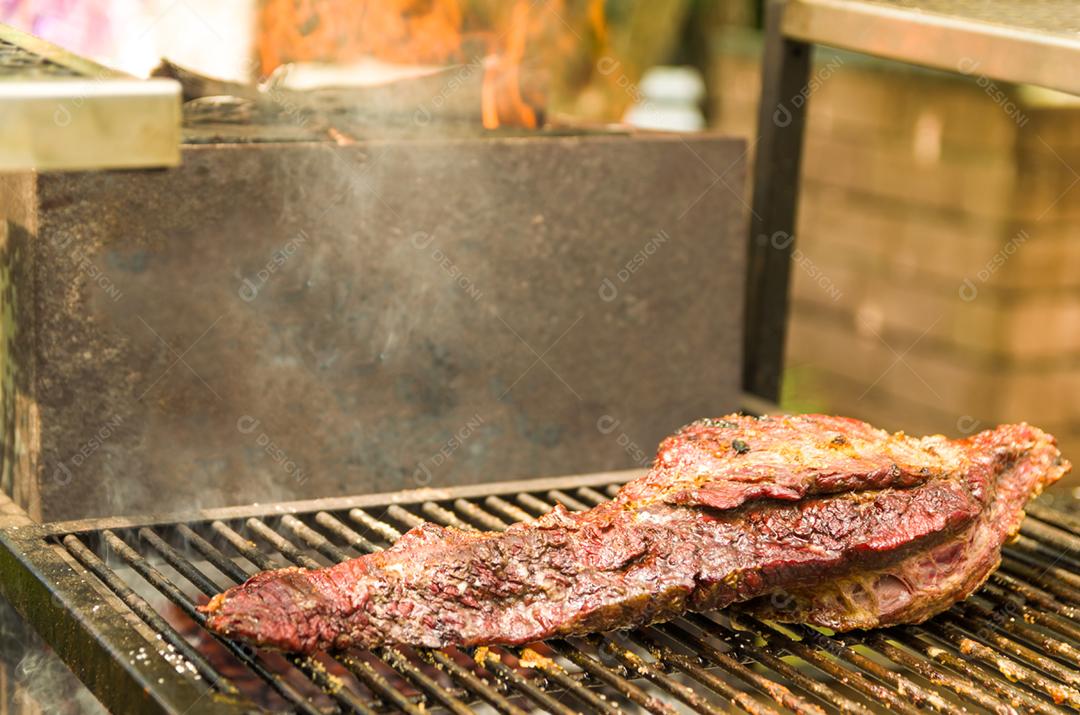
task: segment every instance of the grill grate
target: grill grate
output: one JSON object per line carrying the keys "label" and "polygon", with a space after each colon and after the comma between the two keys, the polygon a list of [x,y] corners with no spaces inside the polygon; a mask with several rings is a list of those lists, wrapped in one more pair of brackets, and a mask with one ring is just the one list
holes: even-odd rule
{"label": "grill grate", "polygon": [[[530,647],[429,650],[400,647],[308,657],[254,650],[206,632],[196,604],[259,570],[291,565],[319,567],[386,547],[404,531],[426,520],[467,529],[505,529],[511,522],[537,516],[558,501],[575,511],[607,500],[628,473],[463,488],[209,512],[190,520],[102,520],[10,528],[0,534],[8,551],[0,561],[6,593],[109,707],[174,713],[271,711],[376,713],[394,710],[417,714],[427,711],[525,713],[627,712],[872,713],[884,708],[898,712],[1060,712],[1080,708],[1080,535],[1076,517],[1036,504],[1016,542],[1006,548],[1002,566],[977,595],[923,625],[852,635],[834,635],[804,626],[775,626],[734,611],[695,615],[629,632],[547,642]],[[50,594],[49,608],[41,607],[40,593]]]}
{"label": "grill grate", "polygon": [[7,41],[0,36],[0,80],[5,80],[13,78],[20,79],[47,77],[79,77],[77,71],[34,53],[14,43]]}

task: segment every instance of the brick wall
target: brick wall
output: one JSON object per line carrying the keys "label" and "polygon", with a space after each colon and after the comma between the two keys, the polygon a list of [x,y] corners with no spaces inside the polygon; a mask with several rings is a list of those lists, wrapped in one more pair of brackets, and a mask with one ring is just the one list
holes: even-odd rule
{"label": "brick wall", "polygon": [[[960,435],[1004,421],[1026,420],[1056,434],[1068,456],[1080,461],[1080,109],[1038,93],[990,83],[984,78],[955,76],[823,50],[818,54],[812,81],[797,236],[784,404],[792,409],[830,411],[862,417],[887,428]],[[756,38],[730,32],[716,38],[711,73],[714,123],[721,129],[752,136],[755,132],[760,47]]]}

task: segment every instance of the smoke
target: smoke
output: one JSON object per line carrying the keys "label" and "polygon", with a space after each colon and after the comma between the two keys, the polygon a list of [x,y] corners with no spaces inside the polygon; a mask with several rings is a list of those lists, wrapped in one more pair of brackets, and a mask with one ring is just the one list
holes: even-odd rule
{"label": "smoke", "polygon": [[22,618],[6,600],[0,599],[0,682],[7,685],[0,691],[4,699],[0,704],[0,711],[12,713],[48,713],[52,715],[107,715],[104,708]]}

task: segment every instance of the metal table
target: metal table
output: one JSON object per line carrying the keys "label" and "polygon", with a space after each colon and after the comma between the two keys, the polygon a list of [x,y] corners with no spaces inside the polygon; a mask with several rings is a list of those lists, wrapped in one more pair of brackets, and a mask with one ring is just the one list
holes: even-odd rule
{"label": "metal table", "polygon": [[1022,3],[1003,0],[769,0],[766,16],[766,39],[750,240],[750,258],[747,288],[744,375],[745,390],[775,401],[779,393],[788,302],[789,269],[794,242],[799,173],[813,44],[827,45],[884,58],[996,81],[1033,84],[1080,95],[1080,5],[1070,0],[1037,0]]}
{"label": "metal table", "polygon": [[180,162],[180,84],[167,79],[142,80],[94,63],[38,38],[5,25],[0,25],[0,154],[0,171],[25,170],[66,170],[174,166]]}

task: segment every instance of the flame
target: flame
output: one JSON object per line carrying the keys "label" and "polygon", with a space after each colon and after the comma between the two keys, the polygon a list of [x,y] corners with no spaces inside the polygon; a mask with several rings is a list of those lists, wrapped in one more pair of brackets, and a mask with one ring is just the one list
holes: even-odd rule
{"label": "flame", "polygon": [[[536,79],[522,70],[527,60],[534,66],[548,64],[565,55],[579,33],[565,20],[565,0],[514,0],[486,4],[486,12],[463,12],[463,4],[476,0],[261,0],[257,46],[260,68],[264,77],[284,63],[296,61],[350,62],[369,56],[385,62],[418,65],[433,65],[477,62],[476,52],[482,53],[483,80],[480,92],[480,116],[484,127],[491,129],[503,126],[536,127],[541,122],[540,109],[545,101]],[[604,38],[604,0],[587,0],[585,19],[597,38]],[[540,55],[544,61],[533,62]]]}
{"label": "flame", "polygon": [[261,70],[264,76],[282,64],[292,61],[353,61],[369,55],[389,62],[432,64],[448,61],[460,50],[462,15],[459,0],[264,0],[260,14],[260,30],[258,49]]}
{"label": "flame", "polygon": [[530,15],[530,3],[526,0],[517,0],[513,6],[504,54],[489,57],[485,65],[485,74],[482,92],[482,120],[485,128],[494,129],[503,124],[533,128],[537,126],[537,113],[522,99],[520,83],[520,66],[525,54]]}

